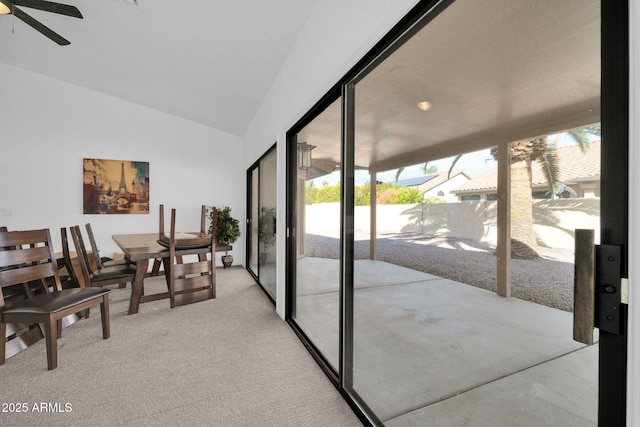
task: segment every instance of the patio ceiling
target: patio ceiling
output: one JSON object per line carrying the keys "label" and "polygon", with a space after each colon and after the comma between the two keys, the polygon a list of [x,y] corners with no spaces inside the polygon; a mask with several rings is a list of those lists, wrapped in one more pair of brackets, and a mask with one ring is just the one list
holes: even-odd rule
{"label": "patio ceiling", "polygon": [[[600,122],[600,2],[596,0],[538,0],[534,2],[507,0],[457,0],[355,85],[356,137],[355,157],[356,167],[378,171],[388,170],[463,153],[495,145],[558,132]],[[339,163],[340,103],[336,102],[303,130],[298,138],[316,146],[313,157]],[[431,109],[423,111],[416,106],[421,100],[431,103]]]}

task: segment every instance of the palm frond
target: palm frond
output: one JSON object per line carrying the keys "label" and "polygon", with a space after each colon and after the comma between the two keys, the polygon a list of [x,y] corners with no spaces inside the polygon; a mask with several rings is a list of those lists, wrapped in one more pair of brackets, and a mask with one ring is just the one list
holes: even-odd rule
{"label": "palm frond", "polygon": [[557,150],[555,146],[550,145],[543,155],[538,158],[537,160],[542,169],[549,187],[549,188],[553,195],[557,195],[560,186],[559,177],[559,170]]}
{"label": "palm frond", "polygon": [[566,135],[573,141],[578,144],[583,154],[587,152],[589,148],[590,142],[592,137],[597,136],[601,136],[601,124],[599,123],[584,128],[572,130],[567,132]]}
{"label": "palm frond", "polygon": [[451,164],[448,172],[447,179],[450,179],[451,177],[452,170],[453,170],[456,164],[460,159],[463,155],[464,154],[458,154],[453,160]]}
{"label": "palm frond", "polygon": [[400,175],[404,170],[406,168],[402,167],[396,171],[395,178],[395,182],[398,182]]}

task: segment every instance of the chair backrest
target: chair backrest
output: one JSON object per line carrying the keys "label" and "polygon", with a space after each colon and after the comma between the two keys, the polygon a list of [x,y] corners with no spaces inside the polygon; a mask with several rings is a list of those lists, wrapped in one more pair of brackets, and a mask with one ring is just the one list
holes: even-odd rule
{"label": "chair backrest", "polygon": [[[196,233],[195,235],[176,232],[176,210],[174,207],[171,211],[170,230],[167,237],[164,232],[164,227],[160,226],[160,235],[168,244],[170,251],[170,256],[172,259],[175,255],[176,250],[187,248],[210,247],[212,254],[215,254],[216,243],[214,234],[210,235],[204,230],[205,226],[205,221],[201,220],[201,234]],[[206,216],[206,206],[202,205],[202,214]],[[164,217],[163,212],[163,207],[161,204],[161,225]]]}
{"label": "chair backrest", "polygon": [[[49,229],[40,230],[18,231],[0,231],[0,253],[0,287],[4,287],[34,281],[42,281],[49,278],[54,278],[53,284],[57,292],[62,290],[55,253],[51,241]],[[0,307],[4,307],[4,298],[0,298]]]}
{"label": "chair backrest", "polygon": [[71,234],[74,244],[76,250],[76,254],[85,286],[92,282],[91,281],[90,277],[93,273],[84,242],[81,232],[80,227],[77,225],[70,227]]}
{"label": "chair backrest", "polygon": [[[171,215],[169,241],[169,259],[172,264],[171,272],[168,276],[170,299],[172,308],[178,305],[183,305],[205,300],[215,298],[215,237],[211,235],[201,236],[199,238],[200,243],[199,247],[207,251],[197,253],[197,261],[191,262],[185,262],[181,256],[176,256],[176,252],[185,248],[177,243],[184,240],[176,239],[176,209],[171,209]],[[206,214],[206,209],[203,205],[202,212]],[[199,246],[189,246],[195,249]],[[204,226],[201,220],[201,228]],[[187,239],[190,243],[194,241]]]}
{"label": "chair backrest", "polygon": [[206,207],[207,206],[203,205],[201,207],[201,233],[205,233],[207,232],[206,227]]}
{"label": "chair backrest", "polygon": [[[159,229],[158,240],[168,243],[170,239],[175,238],[175,209],[172,209],[171,225],[174,230],[174,237],[171,236],[165,232],[165,228],[164,205],[160,203],[159,208]],[[207,217],[207,209],[206,205],[201,205],[201,222],[200,233],[205,236],[208,232],[206,227]],[[212,235],[215,236],[215,232],[217,219],[217,210],[214,208]]]}
{"label": "chair backrest", "polygon": [[[0,226],[0,232],[7,232],[8,230],[6,226]],[[13,248],[10,248],[0,247],[0,251],[10,250]]]}
{"label": "chair backrest", "polygon": [[89,240],[93,256],[98,270],[102,269],[103,267],[102,261],[99,252],[95,239],[92,229],[91,224],[87,223],[85,226]]}
{"label": "chair backrest", "polygon": [[158,235],[159,240],[161,240],[165,234],[164,227],[164,220],[165,222],[164,215],[164,205],[160,203],[159,208],[159,237]]}
{"label": "chair backrest", "polygon": [[76,272],[72,262],[71,256],[69,248],[68,237],[66,228],[62,226],[61,231],[61,242],[64,261],[67,272],[75,286],[80,286],[80,282],[78,279],[78,272]]}

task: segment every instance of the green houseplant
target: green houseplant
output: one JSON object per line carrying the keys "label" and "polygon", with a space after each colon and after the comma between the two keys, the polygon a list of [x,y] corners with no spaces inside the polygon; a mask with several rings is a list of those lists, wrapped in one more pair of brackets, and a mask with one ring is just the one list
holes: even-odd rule
{"label": "green houseplant", "polygon": [[[217,216],[216,229],[216,243],[222,246],[228,246],[235,242],[240,235],[239,221],[231,216],[231,208],[225,206],[221,209],[211,206],[207,207],[207,214],[210,223],[208,233],[212,234],[213,223],[214,217]],[[225,268],[229,267],[233,264],[233,259],[232,255],[226,255],[221,257],[223,263]]]}
{"label": "green houseplant", "polygon": [[239,221],[231,216],[231,208],[225,205],[222,209],[209,206],[207,209],[207,214],[210,223],[208,233],[211,234],[212,232],[214,213],[217,209],[216,238],[216,242],[224,246],[228,246],[235,242],[240,235]]}

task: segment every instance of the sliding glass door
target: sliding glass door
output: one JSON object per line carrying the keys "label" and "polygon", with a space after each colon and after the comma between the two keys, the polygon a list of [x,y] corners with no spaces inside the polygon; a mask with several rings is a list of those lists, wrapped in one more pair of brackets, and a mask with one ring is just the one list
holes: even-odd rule
{"label": "sliding glass door", "polygon": [[539,0],[534,2],[506,0],[421,2],[420,16],[396,30],[396,39],[379,48],[341,81],[339,97],[334,90],[288,133],[288,216],[289,220],[287,318],[321,364],[370,424],[392,426],[435,425],[621,425],[624,418],[625,332],[626,305],[617,301],[608,320],[585,341],[574,341],[574,301],[573,292],[575,229],[593,229],[596,244],[622,246],[622,270],[627,229],[626,206],[626,77],[624,66],[625,47],[615,41],[624,39],[624,7],[595,0]]}
{"label": "sliding glass door", "polygon": [[336,376],[339,364],[340,265],[341,185],[340,181],[341,145],[341,98],[332,102],[293,135],[291,140],[295,147],[295,170],[291,175],[295,177],[296,217],[293,252],[295,256],[289,257],[293,287],[289,291],[292,298],[288,317],[300,333],[307,337],[311,343],[318,359]]}
{"label": "sliding glass door", "polygon": [[[535,3],[500,0],[475,1],[459,0],[436,8],[422,26],[418,25],[346,85],[346,134],[346,150],[352,155],[354,168],[344,167],[348,182],[353,175],[353,194],[346,188],[345,204],[352,203],[362,185],[369,185],[370,201],[365,213],[355,206],[345,225],[345,246],[354,245],[343,260],[353,271],[345,277],[345,355],[344,389],[367,409],[373,422],[389,426],[454,425],[470,419],[477,425],[531,425],[596,426],[598,418],[598,345],[577,344],[572,338],[573,228],[600,228],[600,1],[539,1]],[[361,168],[368,170],[369,178],[359,185]],[[564,396],[551,402],[539,395]],[[574,140],[584,137],[582,148]]]}
{"label": "sliding glass door", "polygon": [[247,267],[268,295],[275,301],[276,297],[276,220],[277,216],[276,206],[277,188],[276,184],[277,162],[276,150],[275,146],[247,171],[248,196],[247,211],[247,255],[248,263]]}

